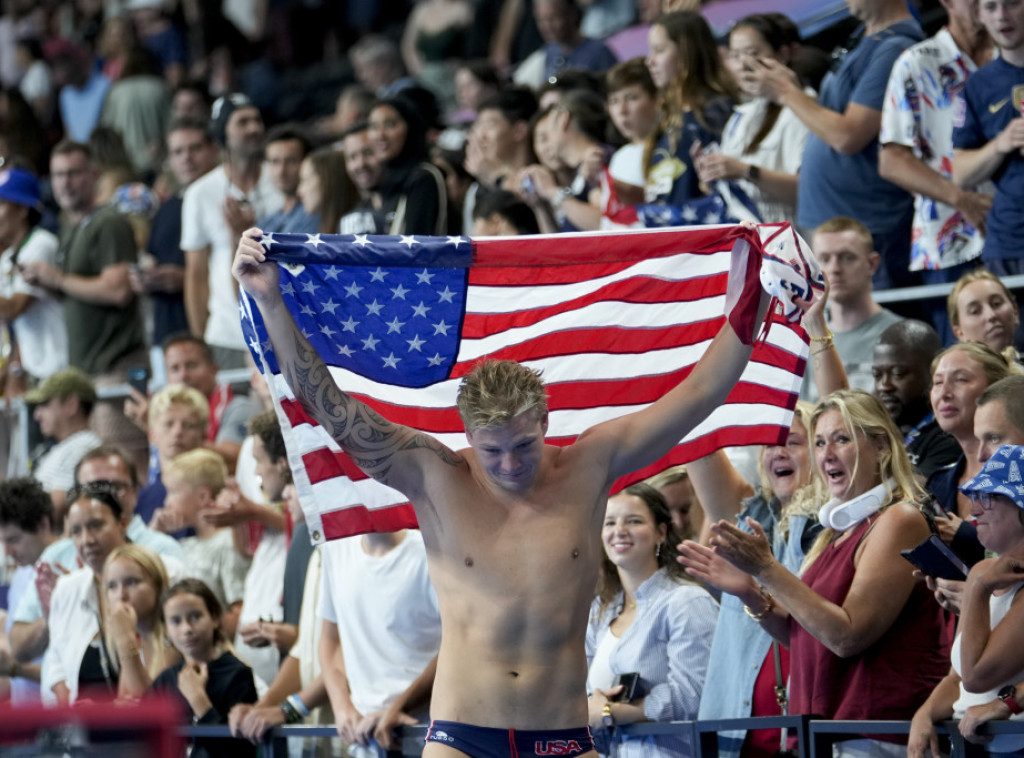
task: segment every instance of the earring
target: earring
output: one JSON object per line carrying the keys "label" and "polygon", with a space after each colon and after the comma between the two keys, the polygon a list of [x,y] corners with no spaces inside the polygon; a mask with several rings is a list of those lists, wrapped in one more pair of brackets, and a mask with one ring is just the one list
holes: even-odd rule
{"label": "earring", "polygon": [[656,546],[656,553],[655,551],[656,558],[660,558],[662,543],[658,543]]}

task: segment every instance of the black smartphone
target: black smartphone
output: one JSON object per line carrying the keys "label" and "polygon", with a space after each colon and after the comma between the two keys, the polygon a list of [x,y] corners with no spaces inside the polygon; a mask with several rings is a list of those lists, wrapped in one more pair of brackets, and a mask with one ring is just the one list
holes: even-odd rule
{"label": "black smartphone", "polygon": [[617,675],[612,686],[623,685],[622,691],[612,699],[616,702],[630,702],[635,699],[640,678],[639,673],[634,672]]}
{"label": "black smartphone", "polygon": [[149,369],[143,366],[129,367],[127,373],[128,385],[145,396],[148,392]]}
{"label": "black smartphone", "polygon": [[928,538],[912,549],[901,551],[901,555],[926,575],[950,580],[965,581],[969,569],[959,557],[936,535],[930,535]]}

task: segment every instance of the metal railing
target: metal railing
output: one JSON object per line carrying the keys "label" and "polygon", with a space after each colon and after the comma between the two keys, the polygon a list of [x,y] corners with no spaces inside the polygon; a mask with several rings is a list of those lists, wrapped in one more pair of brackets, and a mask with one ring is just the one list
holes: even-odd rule
{"label": "metal railing", "polygon": [[[784,727],[797,738],[796,755],[800,758],[831,758],[833,744],[842,740],[885,735],[908,735],[911,723],[907,721],[838,721],[817,719],[807,716],[778,716],[754,718],[696,721],[639,723],[616,727],[617,738],[660,735],[686,738],[693,747],[693,758],[719,758],[718,736],[720,732],[760,729],[778,730]],[[278,727],[270,732],[262,746],[264,758],[288,758],[286,737],[323,739],[338,737],[334,726],[295,726]],[[400,751],[378,751],[381,758],[403,758],[421,756],[427,725],[398,727],[402,747]],[[949,738],[956,756],[984,756],[984,748],[964,740],[954,720],[936,724],[936,732]],[[1012,734],[1024,736],[1024,721],[990,721],[979,727],[978,734],[990,736]],[[188,737],[224,738],[231,736],[227,726],[192,726],[182,728],[181,734]]]}

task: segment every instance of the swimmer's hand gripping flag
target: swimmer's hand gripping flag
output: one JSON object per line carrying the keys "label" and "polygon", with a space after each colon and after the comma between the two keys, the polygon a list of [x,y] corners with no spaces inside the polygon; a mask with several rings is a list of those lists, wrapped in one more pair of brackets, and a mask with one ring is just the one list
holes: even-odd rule
{"label": "swimmer's hand gripping flag", "polygon": [[[812,285],[809,251],[788,224],[753,227],[729,226],[499,238],[267,234],[261,242],[281,268],[281,291],[298,327],[328,365],[338,386],[392,421],[425,430],[456,451],[468,445],[454,404],[459,381],[482,357],[509,358],[543,371],[550,404],[549,444],[570,445],[585,428],[651,404],[686,377],[727,319],[746,342],[756,337],[754,317],[760,293],[759,277],[774,296],[806,292]],[[299,496],[314,541],[415,526],[414,512],[402,494],[367,477],[305,412],[281,375],[258,310],[242,291],[240,307],[247,343],[272,388]],[[748,367],[726,401],[658,463],[617,482],[617,489],[669,466],[690,461],[724,446],[778,443],[786,438],[807,358],[807,339],[790,306],[758,340]],[[763,259],[777,270],[766,275]],[[730,266],[738,272],[729,288]]]}

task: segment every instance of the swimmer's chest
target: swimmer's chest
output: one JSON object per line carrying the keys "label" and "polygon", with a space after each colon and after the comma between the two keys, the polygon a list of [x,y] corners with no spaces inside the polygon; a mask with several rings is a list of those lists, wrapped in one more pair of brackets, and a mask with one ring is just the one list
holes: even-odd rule
{"label": "swimmer's chest", "polygon": [[450,554],[456,571],[462,570],[489,577],[494,583],[520,585],[527,576],[539,584],[556,583],[594,566],[595,556],[600,549],[599,531],[595,534],[588,507],[577,503],[556,505],[546,504],[519,505],[511,508],[496,504],[486,505],[478,504],[476,509],[459,520]]}

